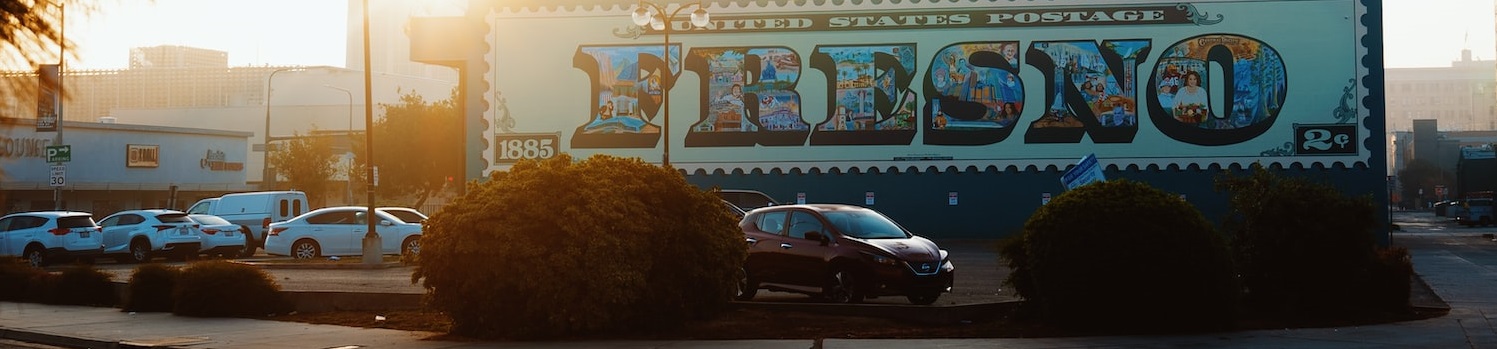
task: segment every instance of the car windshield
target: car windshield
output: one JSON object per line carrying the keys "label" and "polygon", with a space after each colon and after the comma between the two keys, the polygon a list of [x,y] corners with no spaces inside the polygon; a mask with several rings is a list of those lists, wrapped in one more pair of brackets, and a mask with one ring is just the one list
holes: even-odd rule
{"label": "car windshield", "polygon": [[906,233],[896,224],[880,214],[868,211],[836,211],[825,213],[825,217],[845,236],[864,239],[876,239],[907,238]]}

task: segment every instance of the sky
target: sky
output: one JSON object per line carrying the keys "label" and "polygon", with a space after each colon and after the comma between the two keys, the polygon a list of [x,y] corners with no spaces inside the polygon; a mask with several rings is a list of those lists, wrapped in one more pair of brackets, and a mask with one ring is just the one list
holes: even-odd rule
{"label": "sky", "polygon": [[128,67],[130,48],[166,45],[176,45],[227,51],[230,66],[265,65],[315,65],[346,66],[347,0],[153,0],[118,0],[113,1],[96,1],[101,7],[100,11],[85,18],[71,17],[64,34],[76,44],[79,61],[69,63],[69,69],[120,69]]}
{"label": "sky", "polygon": [[[118,0],[97,2],[104,7],[101,12],[83,19],[71,18],[66,36],[77,44],[80,61],[69,63],[69,69],[119,69],[127,67],[129,48],[165,45],[178,45],[227,51],[230,66],[263,65],[316,65],[345,66],[348,0]],[[1494,36],[1494,0],[1385,0],[1385,67],[1446,67],[1459,58],[1462,49],[1469,48],[1479,59],[1497,59],[1497,40]],[[408,3],[413,0],[371,0]]]}

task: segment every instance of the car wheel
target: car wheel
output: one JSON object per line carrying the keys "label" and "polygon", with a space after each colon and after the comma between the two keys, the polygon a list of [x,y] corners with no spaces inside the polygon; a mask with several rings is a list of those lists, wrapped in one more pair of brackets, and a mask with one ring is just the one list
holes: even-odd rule
{"label": "car wheel", "polygon": [[907,295],[907,299],[913,304],[920,305],[927,305],[932,304],[939,298],[939,293],[931,292],[933,293],[927,293]]}
{"label": "car wheel", "polygon": [[862,301],[864,297],[857,290],[855,286],[856,282],[854,274],[844,269],[840,269],[833,273],[829,278],[826,286],[823,287],[822,298],[827,301],[835,303],[858,303]]}
{"label": "car wheel", "polygon": [[320,247],[315,241],[308,239],[302,239],[293,244],[291,248],[291,256],[296,259],[312,259],[320,257]]}
{"label": "car wheel", "polygon": [[43,249],[33,246],[26,249],[23,253],[23,257],[31,267],[35,267],[38,268],[46,266],[46,261]]}
{"label": "car wheel", "polygon": [[756,294],[758,289],[758,283],[750,277],[746,270],[740,269],[738,274],[737,289],[735,293],[735,300],[744,301],[752,300]]}
{"label": "car wheel", "polygon": [[252,255],[256,248],[263,248],[263,241],[256,238],[248,227],[241,225],[240,228],[240,232],[243,233],[246,239],[246,249],[250,251]]}
{"label": "car wheel", "polygon": [[241,228],[240,232],[244,240],[242,246],[233,252],[230,258],[248,258],[253,256],[255,249],[253,242],[249,234],[248,230]]}
{"label": "car wheel", "polygon": [[420,236],[412,236],[406,238],[401,245],[401,256],[419,256],[421,247]]}
{"label": "car wheel", "polygon": [[149,262],[151,258],[150,244],[140,241],[135,241],[130,244],[127,262],[134,263],[142,263]]}

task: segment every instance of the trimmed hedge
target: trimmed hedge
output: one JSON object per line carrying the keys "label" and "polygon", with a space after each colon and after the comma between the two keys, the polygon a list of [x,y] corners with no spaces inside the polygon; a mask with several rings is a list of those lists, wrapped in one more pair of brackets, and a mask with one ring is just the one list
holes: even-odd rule
{"label": "trimmed hedge", "polygon": [[280,287],[269,274],[257,267],[220,260],[193,262],[181,270],[172,294],[174,301],[173,313],[177,315],[205,317],[255,317],[290,313],[294,309],[293,304],[280,292]]}
{"label": "trimmed hedge", "polygon": [[736,275],[746,255],[737,221],[724,209],[717,197],[686,182],[680,172],[631,159],[600,155],[578,162],[564,154],[550,160],[518,162],[509,172],[495,172],[489,181],[470,184],[465,196],[449,204],[426,222],[421,259],[411,281],[421,281],[428,292],[428,303],[453,317],[452,333],[481,338],[528,338],[668,328],[711,316],[725,309],[735,292]]}
{"label": "trimmed hedge", "polygon": [[26,279],[18,289],[24,289],[24,301],[47,304],[99,306],[114,306],[117,302],[111,274],[100,271],[91,265],[75,264],[64,268],[61,272],[53,273],[38,269],[31,273],[21,272],[11,276],[25,275]]}
{"label": "trimmed hedge", "polygon": [[1020,234],[1004,244],[1000,255],[1012,271],[1005,283],[1013,286],[1025,302],[1026,311],[1051,324],[1076,330],[1139,331],[1211,330],[1229,327],[1233,321],[1237,289],[1232,275],[1230,255],[1223,239],[1194,207],[1176,196],[1132,180],[1113,180],[1081,186],[1061,194],[1030,217]]}
{"label": "trimmed hedge", "polygon": [[31,266],[23,259],[15,257],[0,257],[0,301],[28,301],[28,287],[31,280],[41,274],[47,274],[45,270]]}
{"label": "trimmed hedge", "polygon": [[128,298],[123,305],[122,311],[133,312],[169,312],[173,310],[175,301],[173,295],[182,268],[155,263],[150,263],[137,266],[132,273],[128,283]]}

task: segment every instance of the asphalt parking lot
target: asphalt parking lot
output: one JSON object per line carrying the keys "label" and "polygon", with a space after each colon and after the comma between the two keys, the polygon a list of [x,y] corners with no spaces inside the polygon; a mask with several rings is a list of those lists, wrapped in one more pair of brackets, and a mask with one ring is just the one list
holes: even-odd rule
{"label": "asphalt parking lot", "polygon": [[[947,249],[956,268],[953,291],[940,297],[934,305],[954,305],[1004,302],[1018,299],[1011,289],[1002,287],[1002,280],[1007,277],[1008,269],[999,263],[993,240],[953,240],[936,242],[943,248]],[[371,269],[314,269],[265,267],[266,271],[272,275],[284,291],[311,292],[341,292],[422,294],[426,292],[419,283],[414,284],[409,281],[415,268],[407,265],[387,268]],[[137,264],[118,264],[102,258],[96,267],[103,271],[112,273],[116,282],[126,282]],[[753,301],[764,302],[812,302],[811,298],[801,294],[761,291]],[[865,301],[876,304],[909,304],[905,297],[881,297]],[[242,261],[284,259],[288,257],[271,257],[262,254]],[[182,262],[166,262],[181,266]]]}

